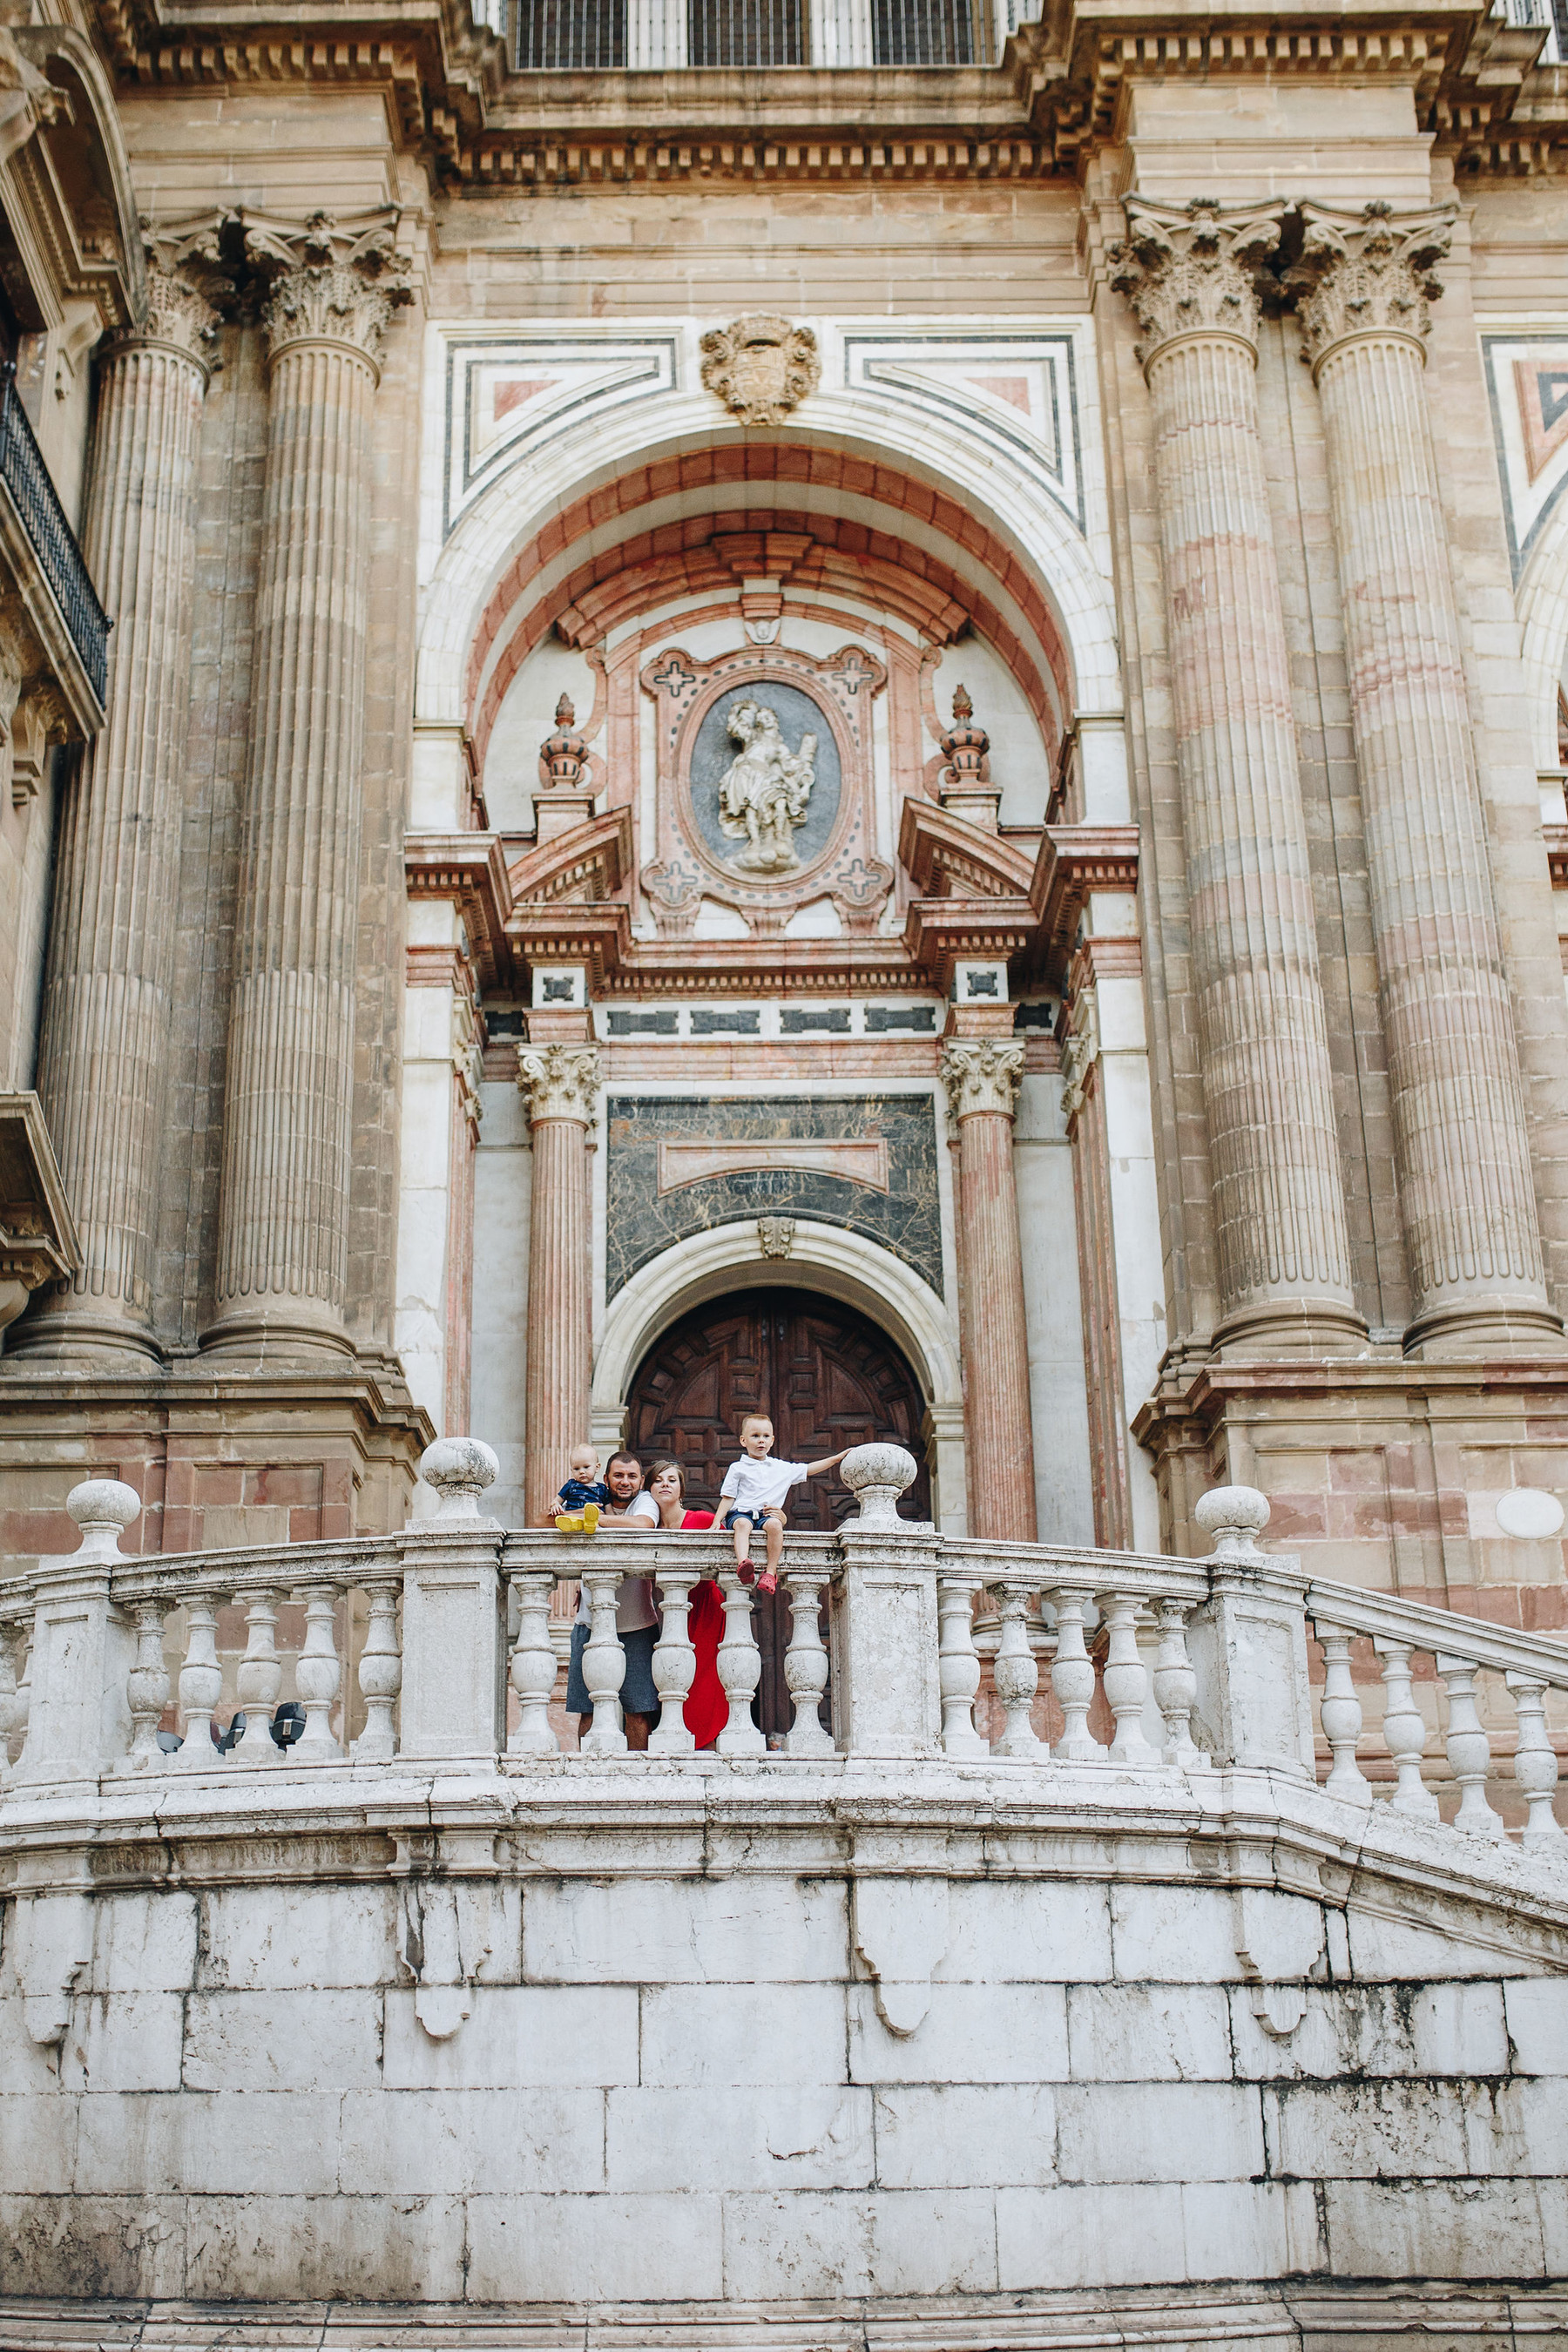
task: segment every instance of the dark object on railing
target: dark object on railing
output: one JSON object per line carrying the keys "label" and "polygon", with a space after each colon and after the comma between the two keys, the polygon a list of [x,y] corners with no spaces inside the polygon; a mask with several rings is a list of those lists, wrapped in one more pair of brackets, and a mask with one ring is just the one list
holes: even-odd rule
{"label": "dark object on railing", "polygon": [[878,65],[928,66],[955,66],[971,64],[973,55],[972,0],[872,0],[873,49]]}
{"label": "dark object on railing", "polygon": [[0,475],[15,504],[100,702],[105,700],[107,685],[107,639],[110,625],[93,588],[85,562],[43,459],[16,386],[14,362],[0,366]]}
{"label": "dark object on railing", "polygon": [[275,1743],[282,1749],[299,1741],[304,1732],[306,1720],[303,1708],[298,1702],[284,1702],[276,1709],[269,1726],[270,1736]]}
{"label": "dark object on railing", "polygon": [[627,0],[520,0],[516,16],[516,60],[519,70],[604,70],[623,68],[626,63]]}
{"label": "dark object on railing", "polygon": [[216,1744],[220,1753],[230,1753],[245,1731],[247,1721],[247,1715],[242,1709],[234,1715],[227,1727],[220,1736],[217,1732],[216,1719],[212,1727]]}

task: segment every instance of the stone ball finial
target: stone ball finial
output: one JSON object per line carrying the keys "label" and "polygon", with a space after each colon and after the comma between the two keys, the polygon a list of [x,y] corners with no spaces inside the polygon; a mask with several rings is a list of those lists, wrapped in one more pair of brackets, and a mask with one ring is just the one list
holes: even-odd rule
{"label": "stone ball finial", "polygon": [[857,1525],[862,1528],[892,1528],[902,1524],[896,1507],[900,1495],[912,1484],[918,1474],[918,1465],[909,1451],[894,1444],[879,1442],[852,1448],[839,1467],[842,1478],[857,1496],[859,1507]]}
{"label": "stone ball finial", "polygon": [[80,1482],[70,1490],[66,1500],[67,1511],[82,1532],[82,1553],[103,1559],[119,1558],[119,1534],[134,1523],[142,1511],[142,1498],[129,1484],[116,1479],[101,1478]]}
{"label": "stone ball finial", "polygon": [[1221,1559],[1256,1559],[1261,1558],[1255,1540],[1270,1520],[1270,1505],[1262,1492],[1246,1486],[1225,1486],[1210,1490],[1198,1499],[1193,1514],[1197,1524],[1213,1540],[1213,1556]]}
{"label": "stone ball finial", "polygon": [[484,1491],[499,1476],[499,1458],[489,1446],[475,1438],[454,1436],[437,1440],[423,1453],[418,1474],[441,1497],[437,1517],[445,1521],[479,1517],[479,1502]]}

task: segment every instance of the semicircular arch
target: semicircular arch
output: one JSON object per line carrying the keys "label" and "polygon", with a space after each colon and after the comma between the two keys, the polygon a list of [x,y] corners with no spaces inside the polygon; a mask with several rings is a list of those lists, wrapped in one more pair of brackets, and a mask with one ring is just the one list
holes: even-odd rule
{"label": "semicircular arch", "polygon": [[1568,499],[1560,499],[1550,514],[1533,547],[1516,591],[1516,607],[1521,628],[1521,653],[1527,681],[1529,723],[1537,769],[1558,767],[1558,698],[1568,640]]}

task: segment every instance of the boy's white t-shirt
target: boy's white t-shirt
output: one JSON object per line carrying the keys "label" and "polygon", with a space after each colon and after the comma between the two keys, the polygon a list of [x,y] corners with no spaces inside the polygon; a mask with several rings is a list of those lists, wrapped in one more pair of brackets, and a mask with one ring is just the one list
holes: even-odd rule
{"label": "boy's white t-shirt", "polygon": [[793,1486],[805,1482],[808,1473],[806,1464],[787,1462],[769,1455],[759,1461],[744,1455],[727,1470],[721,1490],[721,1504],[729,1501],[737,1511],[760,1511],[782,1507]]}

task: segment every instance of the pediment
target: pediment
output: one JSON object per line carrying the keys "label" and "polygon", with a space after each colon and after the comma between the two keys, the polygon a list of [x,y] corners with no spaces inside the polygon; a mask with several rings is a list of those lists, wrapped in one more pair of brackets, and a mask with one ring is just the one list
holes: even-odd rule
{"label": "pediment", "polygon": [[609,810],[527,852],[508,869],[514,906],[546,903],[600,904],[615,895],[630,871],[633,853],[631,812],[624,806]]}

